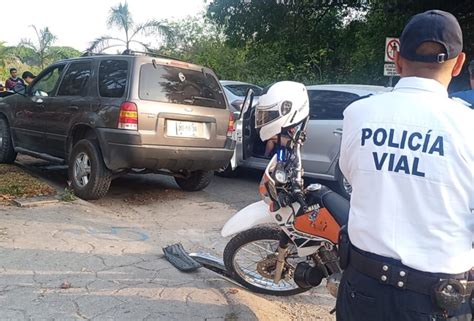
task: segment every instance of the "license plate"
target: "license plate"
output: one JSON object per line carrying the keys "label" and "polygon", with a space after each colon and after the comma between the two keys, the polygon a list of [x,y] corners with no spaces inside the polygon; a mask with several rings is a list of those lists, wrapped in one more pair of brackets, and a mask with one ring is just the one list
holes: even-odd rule
{"label": "license plate", "polygon": [[195,122],[179,121],[169,120],[167,122],[167,135],[170,136],[180,137],[197,138],[202,138],[203,132],[203,124]]}

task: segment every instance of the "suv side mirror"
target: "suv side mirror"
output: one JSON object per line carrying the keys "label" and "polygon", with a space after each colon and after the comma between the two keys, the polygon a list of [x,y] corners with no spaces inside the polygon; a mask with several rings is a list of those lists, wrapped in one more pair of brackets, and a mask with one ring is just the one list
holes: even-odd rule
{"label": "suv side mirror", "polygon": [[254,93],[252,89],[248,89],[246,96],[242,105],[239,117],[239,119],[243,117],[243,116],[252,106],[253,105]]}

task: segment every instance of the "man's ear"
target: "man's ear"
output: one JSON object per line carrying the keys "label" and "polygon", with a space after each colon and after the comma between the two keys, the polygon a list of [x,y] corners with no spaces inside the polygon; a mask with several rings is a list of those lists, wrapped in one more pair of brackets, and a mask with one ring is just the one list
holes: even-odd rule
{"label": "man's ear", "polygon": [[461,52],[456,59],[456,62],[452,71],[452,77],[456,77],[457,76],[461,73],[464,62],[465,62],[466,56],[464,52]]}
{"label": "man's ear", "polygon": [[397,73],[400,74],[402,73],[402,69],[401,58],[400,54],[397,50],[395,53],[394,59],[396,70]]}

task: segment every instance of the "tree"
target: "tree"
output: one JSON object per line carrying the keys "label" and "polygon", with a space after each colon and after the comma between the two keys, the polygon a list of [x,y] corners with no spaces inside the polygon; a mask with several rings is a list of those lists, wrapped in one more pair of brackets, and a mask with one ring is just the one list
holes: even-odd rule
{"label": "tree", "polygon": [[29,49],[33,51],[34,55],[32,58],[34,59],[34,64],[38,65],[43,69],[48,61],[51,59],[52,52],[50,51],[52,44],[57,40],[56,36],[52,34],[48,27],[38,30],[36,26],[32,25],[31,27],[35,30],[37,43],[33,43],[30,39],[24,39],[20,41],[19,47],[24,47]]}
{"label": "tree", "polygon": [[223,29],[228,45],[237,48],[249,48],[246,57],[254,63],[248,65],[261,79],[276,80],[284,79],[301,81],[308,84],[349,82],[384,85],[387,81],[383,74],[385,36],[398,36],[411,15],[435,8],[451,12],[458,18],[464,33],[464,49],[470,59],[474,59],[474,2],[470,0],[415,0],[400,1],[386,0],[357,1],[257,0],[213,0],[208,7],[207,16]]}
{"label": "tree", "polygon": [[[341,40],[341,34],[345,21],[351,12],[349,8],[361,8],[360,1],[283,1],[268,0],[252,1],[228,0],[214,0],[209,6],[207,13],[209,18],[223,28],[229,45],[238,47],[246,45],[249,49],[249,55],[256,65],[266,66],[259,72],[264,73],[271,72],[271,78],[304,81],[310,83],[328,82],[334,78],[334,56]],[[268,60],[273,63],[268,65]]]}
{"label": "tree", "polygon": [[162,23],[156,20],[151,20],[145,23],[137,24],[136,25],[129,10],[127,2],[123,4],[121,2],[117,7],[112,7],[106,24],[110,27],[116,27],[124,31],[125,35],[124,39],[108,36],[103,36],[98,38],[91,42],[90,46],[87,50],[91,52],[102,52],[107,49],[114,47],[124,47],[129,51],[132,44],[137,44],[144,48],[147,51],[151,51],[150,45],[135,38],[140,34],[147,36],[154,34],[159,35],[165,38],[169,37],[169,29]]}
{"label": "tree", "polygon": [[221,29],[215,24],[203,17],[188,17],[179,21],[167,22],[172,36],[168,41],[166,45],[159,49],[162,54],[209,67],[215,71],[220,79],[227,79],[260,82],[265,75],[256,75],[254,66],[248,56],[248,49],[246,46],[234,47],[229,46]]}

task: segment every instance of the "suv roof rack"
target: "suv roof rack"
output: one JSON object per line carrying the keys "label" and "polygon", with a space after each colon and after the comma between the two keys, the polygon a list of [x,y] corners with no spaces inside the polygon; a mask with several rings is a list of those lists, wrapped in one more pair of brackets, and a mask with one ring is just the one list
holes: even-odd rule
{"label": "suv roof rack", "polygon": [[172,60],[180,61],[184,62],[183,60],[173,57],[161,54],[155,51],[137,51],[128,49],[124,51],[123,50],[122,55],[133,55],[137,56],[140,55],[144,55],[159,58],[171,59]]}
{"label": "suv roof rack", "polygon": [[80,57],[95,56],[105,55],[107,54],[101,53],[95,53],[91,51],[87,50],[83,52]]}

